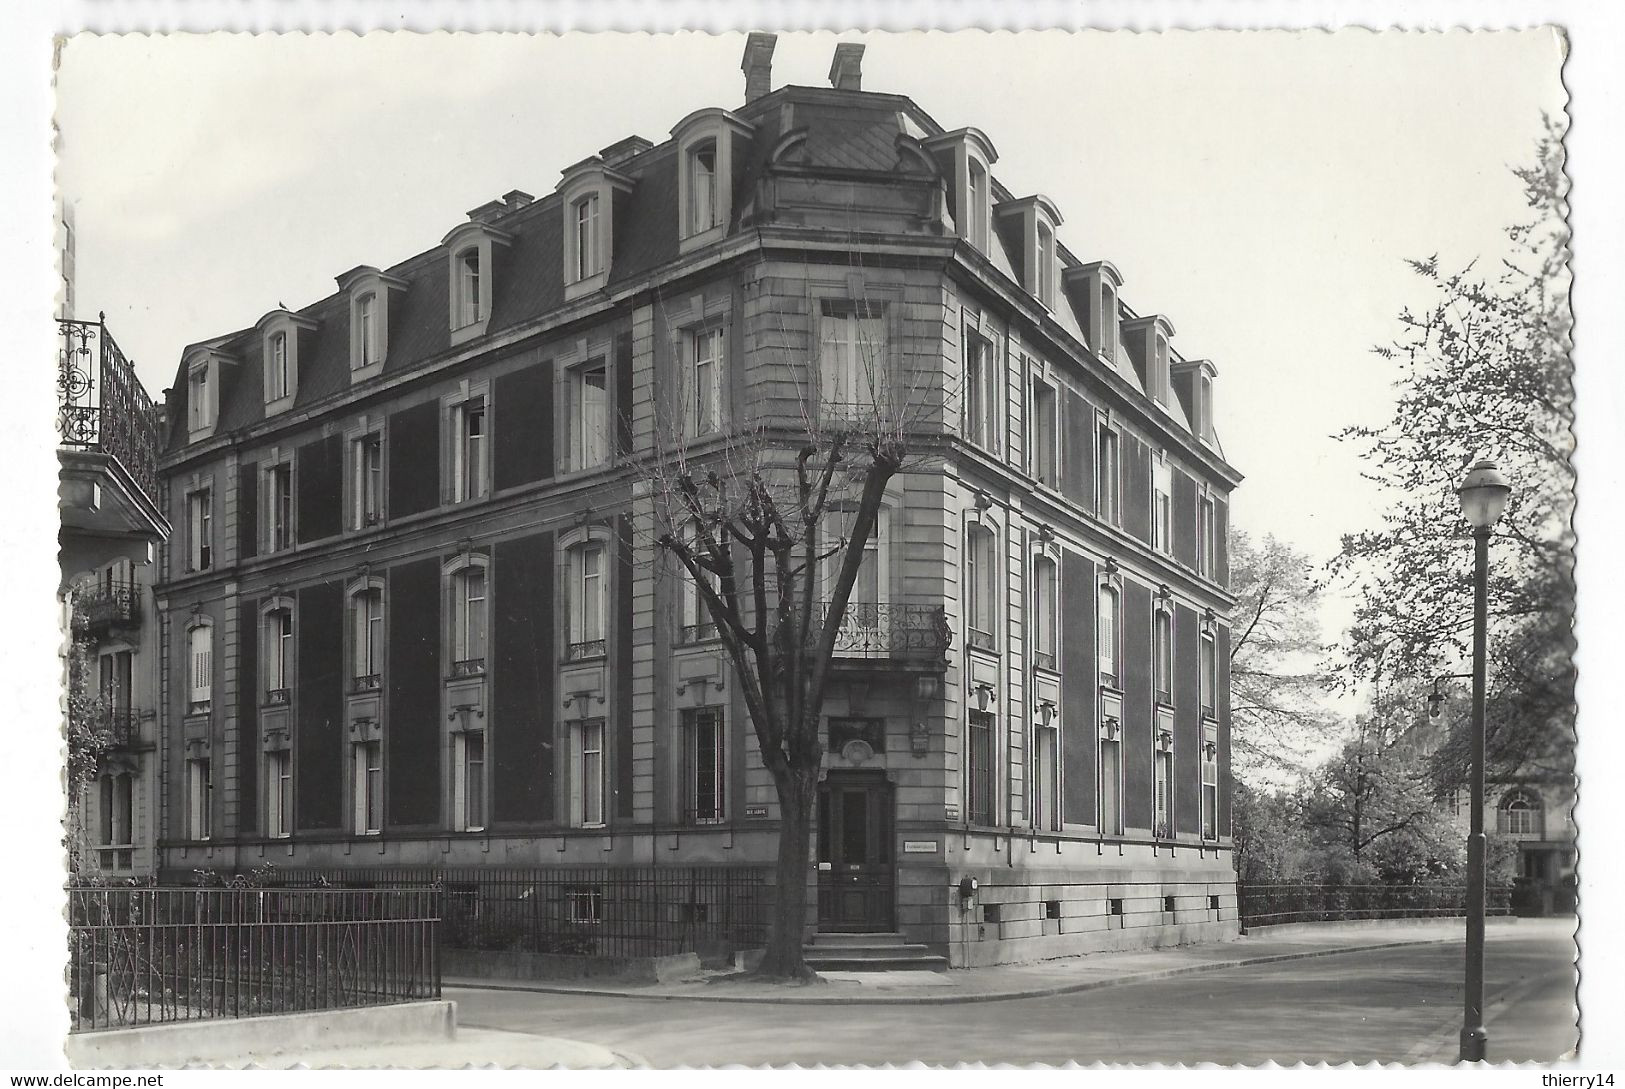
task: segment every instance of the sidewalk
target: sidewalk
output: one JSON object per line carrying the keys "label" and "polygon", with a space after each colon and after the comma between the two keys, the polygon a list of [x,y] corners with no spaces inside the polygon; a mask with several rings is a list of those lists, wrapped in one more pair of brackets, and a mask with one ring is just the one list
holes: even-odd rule
{"label": "sidewalk", "polygon": [[[726,973],[707,973],[695,979],[641,986],[609,982],[494,980],[448,977],[442,981],[447,989],[472,988],[656,1000],[806,1004],[937,1004],[979,1002],[1054,995],[1248,965],[1416,944],[1463,940],[1462,919],[1404,921],[1403,925],[1333,924],[1265,930],[1230,941],[1160,949],[1099,953],[1032,963],[949,970],[943,973],[921,971],[821,973],[827,982],[800,987],[732,981]],[[1560,926],[1572,930],[1573,919],[1531,920],[1488,919],[1489,936],[1512,927]]]}

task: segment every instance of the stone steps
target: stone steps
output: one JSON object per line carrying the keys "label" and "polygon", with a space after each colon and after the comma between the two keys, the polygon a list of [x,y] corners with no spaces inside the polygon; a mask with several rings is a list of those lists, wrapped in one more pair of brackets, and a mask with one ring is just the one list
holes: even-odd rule
{"label": "stone steps", "polygon": [[815,970],[872,972],[909,970],[918,971],[947,971],[947,958],[931,953],[926,945],[908,943],[898,932],[847,934],[817,933],[804,948],[805,963]]}

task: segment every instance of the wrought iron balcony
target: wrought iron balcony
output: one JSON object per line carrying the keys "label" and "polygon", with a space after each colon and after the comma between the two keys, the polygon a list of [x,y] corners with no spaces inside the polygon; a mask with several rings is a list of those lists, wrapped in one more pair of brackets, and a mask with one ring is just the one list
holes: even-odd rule
{"label": "wrought iron balcony", "polygon": [[[834,654],[840,658],[888,659],[935,663],[945,660],[951,637],[944,606],[913,603],[873,602],[849,602],[835,641]],[[831,603],[820,602],[821,623],[827,623]]]}
{"label": "wrought iron balcony", "polygon": [[266,690],[264,704],[266,706],[286,706],[290,700],[290,691],[286,688],[275,688]]}
{"label": "wrought iron balcony", "polygon": [[130,582],[118,581],[110,583],[101,583],[78,590],[74,593],[73,626],[75,631],[96,634],[114,627],[132,626],[139,623],[141,615],[139,586]]}
{"label": "wrought iron balcony", "polygon": [[605,657],[607,653],[607,641],[601,639],[569,643],[566,652],[566,661],[578,661]]}
{"label": "wrought iron balcony", "polygon": [[58,428],[62,446],[97,451],[114,457],[151,501],[157,501],[158,413],[131,366],[106,328],[105,320],[89,321],[59,319]]}
{"label": "wrought iron balcony", "polygon": [[486,661],[484,657],[459,660],[454,662],[452,668],[452,677],[458,677],[475,676],[484,674],[486,669]]}
{"label": "wrought iron balcony", "polygon": [[375,673],[354,677],[352,684],[352,691],[358,692],[373,691],[379,690],[381,686],[381,674]]}
{"label": "wrought iron balcony", "polygon": [[100,725],[102,730],[110,736],[110,745],[114,748],[128,748],[141,742],[140,725],[141,712],[133,708],[113,706],[103,710]]}

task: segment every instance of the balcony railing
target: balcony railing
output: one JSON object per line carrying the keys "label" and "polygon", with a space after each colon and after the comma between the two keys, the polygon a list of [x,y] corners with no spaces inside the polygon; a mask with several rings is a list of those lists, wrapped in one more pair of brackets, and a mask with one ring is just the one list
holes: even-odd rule
{"label": "balcony railing", "polygon": [[458,677],[474,676],[485,674],[486,660],[481,657],[459,660],[454,662],[452,668],[452,677]]}
{"label": "balcony railing", "polygon": [[607,653],[607,641],[602,639],[569,643],[566,650],[566,661],[578,661],[605,657]]}
{"label": "balcony railing", "polygon": [[148,497],[156,502],[158,492],[157,481],[158,415],[154,405],[101,319],[95,322],[59,319],[58,432],[63,446],[93,450],[115,457]]}
{"label": "balcony railing", "polygon": [[110,583],[101,583],[76,591],[74,595],[73,625],[75,630],[95,633],[117,626],[128,626],[139,622],[141,614],[139,587],[131,582],[117,581]]}
{"label": "balcony railing", "polygon": [[284,706],[288,704],[290,699],[290,691],[286,688],[275,688],[266,690],[264,704],[266,706]]}
{"label": "balcony railing", "polygon": [[[835,641],[834,655],[844,658],[899,659],[936,662],[945,659],[951,636],[943,606],[912,603],[895,603],[849,602]],[[820,623],[828,623],[830,602],[820,602]]]}
{"label": "balcony railing", "polygon": [[689,625],[683,625],[679,628],[678,637],[678,642],[682,644],[691,644],[717,638],[718,634],[717,624],[708,622]]}
{"label": "balcony railing", "polygon": [[1052,671],[1056,670],[1056,657],[1053,652],[1043,651],[1035,651],[1033,656],[1034,664],[1037,667]]}
{"label": "balcony railing", "polygon": [[116,706],[103,709],[100,724],[100,729],[110,736],[110,743],[113,748],[128,748],[140,742],[140,726],[141,712],[137,709]]}
{"label": "balcony railing", "polygon": [[381,674],[374,673],[353,678],[352,690],[358,692],[375,691],[381,688]]}

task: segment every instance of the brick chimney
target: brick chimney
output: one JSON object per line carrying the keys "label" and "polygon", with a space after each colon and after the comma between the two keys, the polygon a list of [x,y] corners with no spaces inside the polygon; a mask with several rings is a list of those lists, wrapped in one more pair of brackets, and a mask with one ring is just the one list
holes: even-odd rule
{"label": "brick chimney", "polygon": [[754,102],[768,94],[771,89],[771,61],[776,42],[776,34],[753,32],[748,35],[741,66],[746,78],[746,103]]}
{"label": "brick chimney", "polygon": [[829,77],[832,87],[839,90],[861,91],[861,60],[866,46],[860,43],[841,43],[836,45]]}

